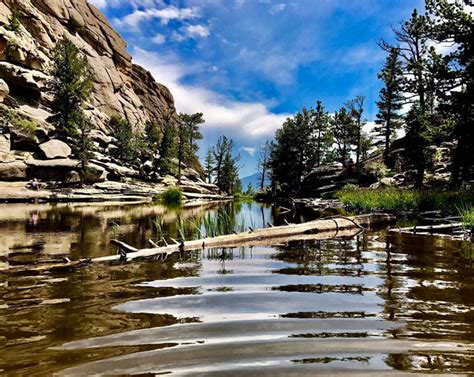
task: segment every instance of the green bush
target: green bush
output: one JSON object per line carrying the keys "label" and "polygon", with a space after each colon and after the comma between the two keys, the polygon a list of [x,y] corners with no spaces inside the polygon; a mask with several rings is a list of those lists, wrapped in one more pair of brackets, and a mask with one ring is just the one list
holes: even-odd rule
{"label": "green bush", "polygon": [[183,199],[183,195],[180,189],[176,187],[173,187],[169,188],[164,192],[155,196],[155,201],[159,202],[167,206],[172,207],[178,207],[182,205]]}
{"label": "green bush", "polygon": [[458,213],[460,217],[463,224],[464,229],[472,233],[474,232],[474,205],[463,204],[458,207]]}

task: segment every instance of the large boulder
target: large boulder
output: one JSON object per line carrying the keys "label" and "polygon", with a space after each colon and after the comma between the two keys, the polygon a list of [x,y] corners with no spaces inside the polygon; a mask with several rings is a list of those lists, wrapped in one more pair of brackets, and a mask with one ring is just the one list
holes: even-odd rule
{"label": "large boulder", "polygon": [[27,166],[24,162],[20,161],[11,161],[13,162],[0,163],[0,180],[7,181],[25,180],[27,177]]}
{"label": "large boulder", "polygon": [[47,159],[64,158],[69,158],[72,152],[70,147],[65,143],[59,140],[53,139],[39,145],[39,149],[43,157]]}
{"label": "large boulder", "polygon": [[[28,178],[38,178],[43,180],[60,181],[65,181],[69,175],[70,172],[79,170],[81,166],[80,162],[76,160],[61,158],[63,159],[43,160],[27,160],[26,162],[28,166],[27,172]],[[101,167],[94,164],[87,164],[86,179],[89,182],[99,182],[105,180],[106,176],[106,171]]]}
{"label": "large boulder", "polygon": [[6,82],[2,79],[0,79],[0,102],[1,104],[8,95],[9,93],[9,88]]}
{"label": "large boulder", "polygon": [[11,149],[11,145],[10,136],[9,134],[0,134],[0,154],[5,153],[9,153]]}

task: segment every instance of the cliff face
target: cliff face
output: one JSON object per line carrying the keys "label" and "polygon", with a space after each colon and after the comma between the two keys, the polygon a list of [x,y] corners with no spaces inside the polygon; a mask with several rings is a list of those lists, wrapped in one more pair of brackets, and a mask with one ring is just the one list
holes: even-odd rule
{"label": "cliff face", "polygon": [[[152,76],[144,69],[133,64],[125,42],[96,7],[84,0],[3,0],[0,4],[0,79],[5,80],[0,87],[0,92],[9,94],[5,101],[13,106],[22,105],[28,108],[39,108],[48,111],[49,98],[44,88],[48,78],[47,69],[50,62],[49,54],[59,39],[66,36],[76,44],[87,57],[95,73],[95,86],[88,111],[94,125],[106,133],[108,132],[106,124],[110,116],[116,114],[128,119],[136,127],[143,126],[148,120],[160,125],[169,113],[175,114],[173,97],[167,88],[155,82]],[[18,12],[21,25],[19,32],[9,31],[9,18],[13,9]],[[29,114],[39,114],[31,110]]]}

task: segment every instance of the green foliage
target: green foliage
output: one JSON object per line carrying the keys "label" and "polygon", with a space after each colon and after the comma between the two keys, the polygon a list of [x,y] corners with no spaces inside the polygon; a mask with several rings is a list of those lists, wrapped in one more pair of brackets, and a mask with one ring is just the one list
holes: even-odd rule
{"label": "green foliage", "polygon": [[471,235],[474,231],[474,206],[471,202],[471,205],[464,203],[457,208],[462,223],[465,230],[471,232]]}
{"label": "green foliage", "polygon": [[352,150],[352,146],[354,142],[356,135],[356,125],[350,113],[346,107],[341,107],[340,111],[336,111],[332,121],[331,129],[332,135],[336,144],[337,150],[337,157],[339,161],[343,164],[345,164]]}
{"label": "green foliage", "polygon": [[164,124],[163,132],[160,145],[160,158],[158,164],[160,169],[160,173],[164,175],[169,174],[173,174],[176,170],[176,166],[173,162],[173,160],[176,156],[176,145],[174,141],[176,133],[174,123],[171,117],[168,117]]}
{"label": "green foliage", "polygon": [[139,148],[140,140],[134,132],[132,126],[129,121],[119,116],[115,115],[110,118],[109,125],[117,141],[118,148],[112,151],[112,155],[120,160],[125,162],[129,162],[133,160],[139,156],[140,152],[140,146]]}
{"label": "green foliage", "polygon": [[53,96],[53,100],[51,106],[53,113],[49,120],[54,124],[59,137],[65,141],[69,138],[74,140],[78,135],[78,125],[85,123],[85,115],[83,109],[86,102],[89,98],[93,88],[93,74],[86,57],[80,51],[69,39],[63,38],[56,45],[52,53],[52,65],[49,72],[52,78],[49,83],[49,88],[50,92]]}
{"label": "green foliage", "polygon": [[8,22],[7,29],[14,32],[14,33],[19,34],[21,33],[21,27],[20,16],[21,16],[18,10],[14,8],[13,8],[9,17]]}
{"label": "green foliage", "polygon": [[204,164],[204,169],[207,182],[210,183],[212,182],[212,178],[215,171],[215,160],[212,148],[208,148],[205,159]]}
{"label": "green foliage", "polygon": [[373,161],[365,165],[362,170],[361,173],[369,182],[375,182],[381,179],[382,178],[389,176],[390,172],[386,165],[382,162],[377,161]]}
{"label": "green foliage", "polygon": [[178,167],[178,180],[181,181],[181,164],[189,165],[193,162],[198,161],[197,152],[199,148],[197,141],[203,138],[203,137],[199,129],[199,125],[205,122],[202,113],[189,114],[179,113],[178,134],[178,143],[177,147]]}
{"label": "green foliage", "polygon": [[155,200],[162,204],[163,204],[169,207],[180,207],[182,204],[184,199],[183,195],[181,191],[178,187],[170,187],[164,192],[155,196]]}
{"label": "green foliage", "polygon": [[36,131],[38,127],[38,123],[34,121],[24,117],[19,116],[18,114],[12,111],[8,111],[6,114],[6,119],[11,123],[13,127],[23,131],[27,133],[32,134]]}
{"label": "green foliage", "polygon": [[346,187],[336,194],[337,198],[343,202],[350,209],[360,213],[365,213],[377,211],[386,211],[390,212],[405,211],[418,211],[440,210],[445,213],[453,214],[458,212],[457,208],[465,204],[474,205],[474,192],[468,192],[436,191],[437,190],[425,191],[406,190],[395,188],[389,188],[378,190],[365,189],[352,187]]}
{"label": "green foliage", "polygon": [[216,183],[220,190],[230,195],[242,191],[239,175],[238,161],[240,160],[240,156],[233,157],[232,152],[234,144],[232,139],[228,139],[225,135],[218,139],[216,146],[212,149],[215,161]]}
{"label": "green foliage", "polygon": [[401,62],[399,57],[400,51],[396,48],[392,48],[381,71],[377,77],[382,81],[384,85],[380,91],[379,98],[377,105],[379,111],[376,116],[376,125],[375,132],[382,138],[381,142],[384,146],[384,155],[386,160],[391,145],[391,141],[396,134],[397,129],[401,128],[401,115],[399,114],[404,100],[402,91],[403,85],[403,72]]}

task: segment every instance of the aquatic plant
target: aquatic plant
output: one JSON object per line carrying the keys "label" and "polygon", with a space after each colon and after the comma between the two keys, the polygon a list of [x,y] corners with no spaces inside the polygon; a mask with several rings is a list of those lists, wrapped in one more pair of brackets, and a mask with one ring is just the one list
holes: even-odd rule
{"label": "aquatic plant", "polygon": [[465,230],[472,233],[474,232],[474,206],[472,205],[463,204],[458,207],[458,213],[460,217],[462,223]]}
{"label": "aquatic plant", "polygon": [[154,226],[156,235],[156,239],[157,241],[161,241],[164,238],[165,234],[163,226],[163,219],[157,216],[152,222]]}

